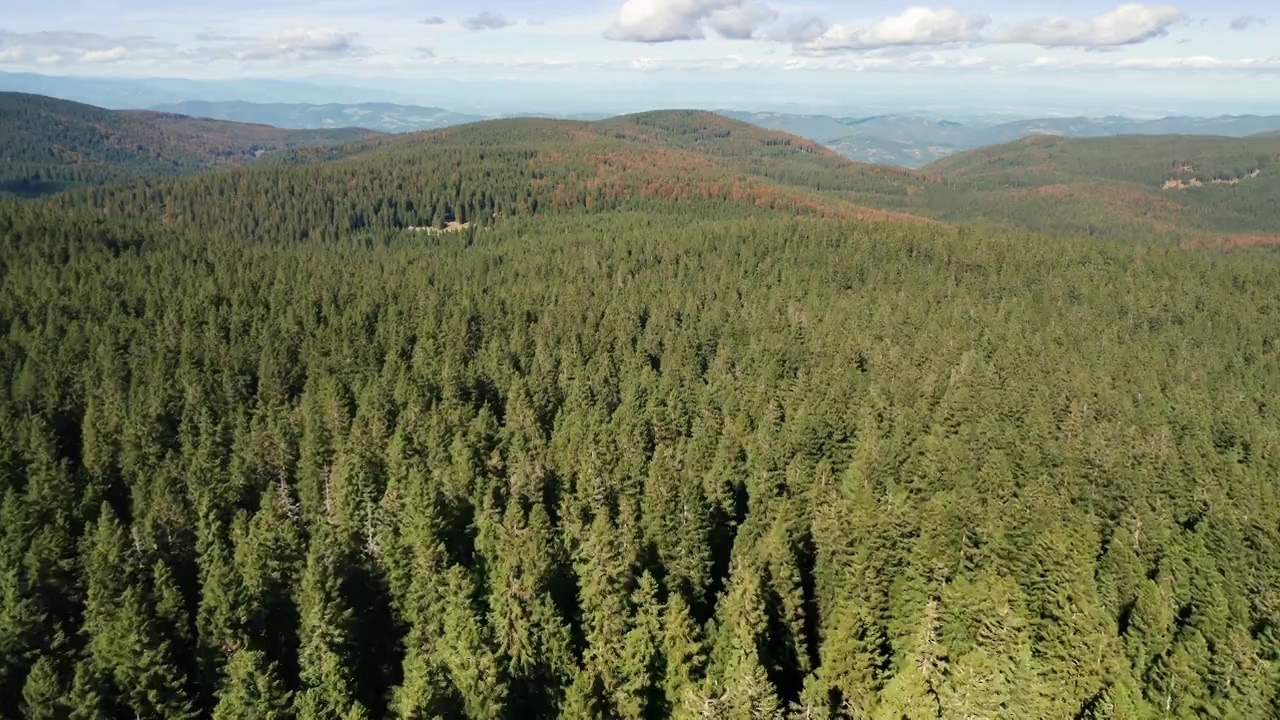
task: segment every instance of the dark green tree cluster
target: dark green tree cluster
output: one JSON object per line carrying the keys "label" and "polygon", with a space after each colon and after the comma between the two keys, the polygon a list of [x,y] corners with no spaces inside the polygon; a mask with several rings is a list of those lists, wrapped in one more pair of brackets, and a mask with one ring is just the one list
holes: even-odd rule
{"label": "dark green tree cluster", "polygon": [[[727,718],[1260,718],[1280,715],[1280,271],[1273,254],[1210,255],[911,225],[885,225],[686,209],[509,218],[471,236],[393,231],[376,222],[332,238],[236,234],[243,223],[270,222],[269,207],[218,203],[261,179],[233,173],[203,179],[208,205],[171,208],[199,222],[149,223],[37,205],[0,205],[0,716],[40,718]],[[278,201],[325,208],[324,173],[314,186],[281,186]],[[466,185],[460,196],[510,201],[498,190]]]}

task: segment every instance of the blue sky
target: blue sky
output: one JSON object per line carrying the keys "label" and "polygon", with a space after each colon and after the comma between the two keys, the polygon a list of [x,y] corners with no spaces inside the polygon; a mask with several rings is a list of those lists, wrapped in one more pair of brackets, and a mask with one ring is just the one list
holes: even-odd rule
{"label": "blue sky", "polygon": [[1280,12],[1263,0],[1125,3],[1084,0],[1058,3],[975,0],[935,3],[739,0],[476,0],[469,2],[242,0],[196,4],[140,0],[46,0],[11,5],[0,19],[0,70],[108,77],[305,78],[373,86],[448,106],[476,103],[434,96],[433,82],[458,94],[459,81],[490,103],[512,94],[511,102],[606,110],[679,105],[827,109],[900,105],[958,112],[974,106],[1017,112],[1126,112],[1144,108],[1204,112],[1280,111]]}

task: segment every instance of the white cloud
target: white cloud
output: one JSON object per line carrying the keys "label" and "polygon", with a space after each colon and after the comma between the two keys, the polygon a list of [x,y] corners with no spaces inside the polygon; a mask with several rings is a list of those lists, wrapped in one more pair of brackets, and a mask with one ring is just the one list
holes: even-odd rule
{"label": "white cloud", "polygon": [[988,39],[993,43],[1030,44],[1045,47],[1075,47],[1090,48],[1113,47],[1136,44],[1166,35],[1172,27],[1185,21],[1186,17],[1180,9],[1172,5],[1127,4],[1087,21],[1076,21],[1063,18],[1051,18],[1031,21],[999,29]]}
{"label": "white cloud", "polygon": [[52,31],[29,33],[17,33],[0,30],[0,65],[88,65],[132,62],[174,64],[192,63],[205,64],[221,62],[264,63],[279,61],[297,63],[360,57],[370,54],[371,50],[357,42],[357,34],[330,30],[288,30],[258,37],[202,32],[195,35],[196,46],[182,46],[158,41],[148,36],[114,36],[91,33]]}
{"label": "white cloud", "polygon": [[1231,30],[1242,31],[1246,30],[1255,25],[1266,25],[1266,18],[1255,16],[1241,16],[1232,19],[1229,26]]}
{"label": "white cloud", "polygon": [[463,27],[471,31],[475,32],[487,30],[497,30],[516,24],[504,16],[486,11],[484,11],[473,17],[468,18],[462,21]]}
{"label": "white cloud", "polygon": [[423,19],[419,23],[426,25],[441,25],[445,23],[445,19],[439,16],[432,16]]}
{"label": "white cloud", "polygon": [[813,53],[827,53],[839,51],[863,51],[894,47],[915,47],[1000,44],[1022,44],[1046,47],[1073,47],[1089,49],[1113,48],[1140,43],[1166,35],[1172,27],[1187,20],[1181,10],[1171,5],[1127,4],[1091,19],[1082,21],[1063,18],[1043,18],[993,28],[989,16],[966,13],[953,7],[911,7],[899,14],[867,26],[834,25],[821,35],[801,44],[799,49]]}
{"label": "white cloud", "polygon": [[58,65],[78,63],[93,64],[116,63],[132,57],[152,57],[157,51],[171,47],[148,36],[114,36],[92,33],[57,31],[22,33],[0,30],[0,64],[13,65]]}
{"label": "white cloud", "polygon": [[718,34],[728,39],[751,39],[760,28],[770,25],[778,19],[778,12],[761,2],[748,2],[735,6],[715,11],[708,16],[706,24]]}
{"label": "white cloud", "polygon": [[99,50],[87,52],[81,56],[80,61],[87,63],[107,63],[118,62],[124,59],[127,53],[126,47],[118,46],[107,50]]}
{"label": "white cloud", "polygon": [[772,39],[799,44],[810,42],[827,33],[830,28],[829,23],[820,17],[812,16],[791,21],[782,32]]}
{"label": "white cloud", "polygon": [[869,27],[859,28],[846,25],[835,25],[807,45],[808,49],[817,51],[866,50],[905,46],[931,46],[975,42],[990,21],[987,16],[966,14],[954,8],[940,8],[912,7],[896,16],[885,19]]}
{"label": "white cloud", "polygon": [[369,53],[368,48],[357,43],[358,34],[324,29],[320,30],[290,30],[263,37],[235,37],[188,52],[195,59],[206,61],[231,60],[243,62],[288,61],[303,62],[361,56]]}
{"label": "white cloud", "polygon": [[709,28],[723,37],[734,39],[748,39],[776,21],[780,14],[761,0],[625,0],[614,25],[604,34],[608,38],[621,41],[653,43],[700,39],[705,37],[705,29]]}

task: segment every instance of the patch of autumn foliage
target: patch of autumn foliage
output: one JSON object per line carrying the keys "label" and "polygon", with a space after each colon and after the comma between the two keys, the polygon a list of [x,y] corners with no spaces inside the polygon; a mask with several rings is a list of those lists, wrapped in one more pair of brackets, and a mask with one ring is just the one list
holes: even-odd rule
{"label": "patch of autumn foliage", "polygon": [[1183,247],[1191,249],[1199,249],[1214,247],[1232,249],[1267,246],[1280,245],[1280,235],[1252,234],[1228,234],[1226,235],[1211,235],[1199,237],[1183,244]]}

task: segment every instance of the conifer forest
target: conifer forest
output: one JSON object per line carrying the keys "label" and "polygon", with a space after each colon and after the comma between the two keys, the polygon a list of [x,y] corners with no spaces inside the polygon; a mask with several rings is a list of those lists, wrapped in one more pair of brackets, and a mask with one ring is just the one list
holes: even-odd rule
{"label": "conifer forest", "polygon": [[284,720],[578,718],[720,720],[1280,718],[1280,257],[1273,247],[1228,249],[937,222],[858,204],[916,179],[847,163],[791,137],[684,114],[588,124],[493,123],[439,134],[282,150],[249,167],[75,189],[45,198],[0,200],[0,718]]}

